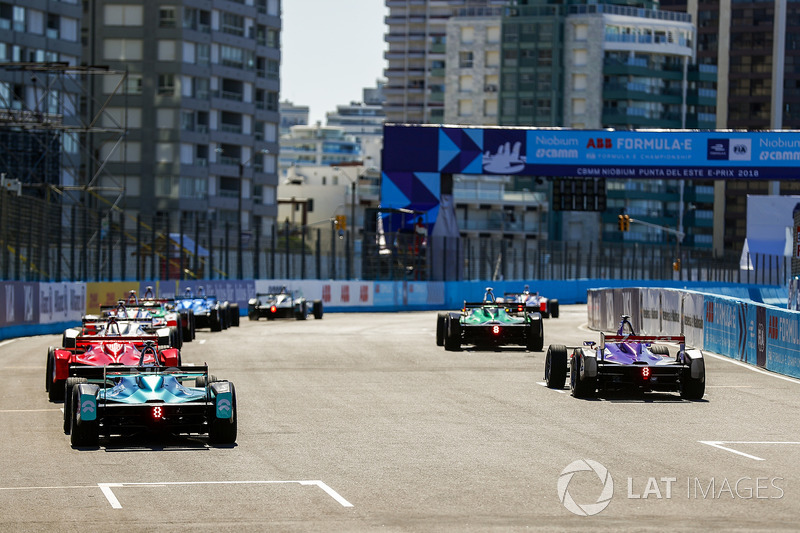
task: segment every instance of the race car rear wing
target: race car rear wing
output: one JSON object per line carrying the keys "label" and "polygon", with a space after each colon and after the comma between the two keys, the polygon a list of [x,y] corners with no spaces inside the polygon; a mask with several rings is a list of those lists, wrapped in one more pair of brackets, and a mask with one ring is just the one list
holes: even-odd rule
{"label": "race car rear wing", "polygon": [[685,336],[681,335],[609,335],[601,333],[600,349],[605,349],[606,343],[621,343],[625,342],[646,343],[674,343],[679,345],[682,352],[685,348]]}
{"label": "race car rear wing", "polygon": [[106,383],[108,379],[112,379],[116,377],[129,375],[146,374],[173,375],[179,380],[188,379],[194,379],[201,376],[208,376],[208,368],[207,364],[190,366],[184,365],[176,367],[148,366],[108,365],[103,366],[69,365],[69,377],[82,377],[94,383]]}

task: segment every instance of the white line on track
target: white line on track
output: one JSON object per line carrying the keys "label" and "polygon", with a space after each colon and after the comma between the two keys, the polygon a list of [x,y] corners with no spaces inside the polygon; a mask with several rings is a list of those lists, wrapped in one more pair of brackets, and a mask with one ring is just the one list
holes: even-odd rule
{"label": "white line on track", "polygon": [[[557,392],[562,394],[566,394],[567,392],[567,391],[559,389],[551,389]],[[546,382],[537,382],[537,384],[542,386],[547,387],[547,386]]]}
{"label": "white line on track", "polygon": [[11,339],[0,342],[0,347],[7,345],[14,342],[19,339],[14,338],[16,339]]}
{"label": "white line on track", "polygon": [[201,339],[199,342],[200,345],[205,344],[206,340],[207,339]]}
{"label": "white line on track", "polygon": [[745,453],[726,446],[722,446],[722,444],[742,444],[765,445],[800,445],[800,442],[763,441],[698,441],[698,442],[726,451],[759,461],[763,461],[766,459]]}
{"label": "white line on track", "polygon": [[63,412],[63,408],[53,408],[51,409],[43,409],[11,410],[12,409],[4,410],[0,410],[0,413],[20,413],[39,412],[43,412],[58,411]]}
{"label": "white line on track", "polygon": [[98,486],[114,509],[121,509],[122,505],[113,493],[112,488],[128,487],[135,486],[156,486],[179,485],[219,485],[224,484],[233,485],[237,484],[241,485],[248,484],[299,484],[305,486],[316,486],[320,488],[336,501],[343,507],[352,507],[354,506],[321,480],[295,480],[293,481],[208,481],[186,482],[164,482],[142,483],[98,483]]}
{"label": "white line on track", "polygon": [[138,482],[128,483],[100,483],[96,485],[78,486],[48,486],[0,487],[0,491],[39,491],[43,490],[92,489],[99,488],[113,509],[121,509],[122,506],[112,489],[116,488],[141,486],[156,487],[183,485],[251,485],[284,484],[298,484],[302,486],[315,486],[321,489],[343,507],[350,508],[354,506],[324,482],[320,480],[288,480],[286,481],[207,481],[185,482],[162,482],[142,483]]}

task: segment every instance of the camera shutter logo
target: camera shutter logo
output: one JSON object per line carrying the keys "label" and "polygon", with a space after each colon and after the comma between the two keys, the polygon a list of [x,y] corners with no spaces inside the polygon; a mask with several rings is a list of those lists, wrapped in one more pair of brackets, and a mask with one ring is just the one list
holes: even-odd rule
{"label": "camera shutter logo", "polygon": [[[606,467],[595,461],[588,459],[580,459],[569,464],[561,473],[559,477],[557,486],[559,499],[566,509],[575,514],[581,516],[593,516],[603,511],[608,505],[613,495],[613,480]],[[574,474],[583,471],[592,471],[596,474],[603,485],[602,491],[596,503],[580,504],[574,501],[568,490],[568,488]]]}

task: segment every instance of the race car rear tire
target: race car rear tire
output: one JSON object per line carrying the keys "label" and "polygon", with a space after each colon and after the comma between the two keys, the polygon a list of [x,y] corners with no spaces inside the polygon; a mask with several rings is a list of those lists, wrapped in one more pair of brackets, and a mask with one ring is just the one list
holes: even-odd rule
{"label": "race car rear tire", "polygon": [[460,351],[461,347],[461,330],[460,317],[457,315],[450,314],[447,319],[444,343],[445,350],[450,351]]}
{"label": "race car rear tire", "polygon": [[576,398],[589,398],[594,396],[596,392],[596,378],[581,378],[580,371],[583,356],[580,350],[575,350],[570,362],[571,366],[570,371],[570,385],[572,396]]}
{"label": "race car rear tire", "polygon": [[180,330],[180,325],[170,327],[170,347],[181,349],[183,341],[182,333]]}
{"label": "race car rear tire", "polygon": [[567,367],[568,359],[567,348],[563,345],[550,345],[547,350],[545,364],[545,381],[548,388],[557,389],[563,389],[566,382]]}
{"label": "race car rear tire", "polygon": [[79,377],[68,377],[65,383],[64,408],[63,407],[64,415],[64,425],[63,429],[65,434],[70,434],[71,427],[72,405],[72,390],[75,385],[88,382],[87,378]]}
{"label": "race car rear tire", "polygon": [[51,346],[48,350],[46,364],[46,374],[45,389],[48,393],[52,382],[53,369],[55,358],[54,353],[56,348]]}
{"label": "race car rear tire", "polygon": [[549,313],[552,318],[558,318],[559,316],[559,303],[557,299],[553,299],[555,300],[548,300],[548,309]]}
{"label": "race car rear tire", "polygon": [[314,300],[312,306],[312,312],[315,319],[322,319],[323,315],[323,304],[321,300]]}
{"label": "race car rear tire", "polygon": [[527,326],[526,348],[530,351],[542,351],[544,342],[543,333],[543,320],[540,318],[533,315],[529,317],[530,321]]}
{"label": "race car rear tire", "polygon": [[192,338],[191,325],[191,320],[189,316],[189,310],[180,312],[182,338],[183,342],[191,342],[193,337]]}
{"label": "race car rear tire", "polygon": [[436,333],[436,346],[443,346],[445,338],[445,330],[448,316],[446,312],[441,312],[437,314]]}
{"label": "race car rear tire", "polygon": [[298,320],[306,320],[307,316],[307,304],[306,302],[302,302],[299,306],[299,310],[295,312],[295,319]]}
{"label": "race car rear tire", "polygon": [[55,361],[54,358],[50,367],[50,386],[48,390],[48,398],[50,402],[54,402],[63,401],[64,397],[64,390],[65,382],[62,380],[55,380]]}
{"label": "race car rear tire", "polygon": [[[71,418],[70,439],[72,446],[78,447],[89,446],[96,446],[99,441],[99,427],[97,419],[91,421],[83,420],[80,415],[80,385],[72,388],[71,403]],[[95,384],[93,387],[98,388]]]}
{"label": "race car rear tire", "polygon": [[231,390],[232,416],[228,419],[221,419],[216,417],[216,408],[212,407],[209,416],[209,442],[213,444],[234,444],[237,437],[237,420],[238,418],[235,389],[233,383],[227,382]]}
{"label": "race car rear tire", "polygon": [[666,356],[670,355],[669,351],[669,347],[664,345],[652,345],[650,348],[650,352],[654,354]]}
{"label": "race car rear tire", "polygon": [[221,329],[224,330],[228,329],[229,325],[229,311],[227,301],[219,308],[219,314],[221,326]]}
{"label": "race car rear tire", "polygon": [[240,312],[238,303],[234,303],[230,305],[231,320],[230,322],[233,327],[240,327]]}
{"label": "race car rear tire", "polygon": [[218,332],[222,330],[222,324],[219,309],[215,309],[210,312],[210,328],[212,332]]}
{"label": "race car rear tire", "polygon": [[[692,378],[690,367],[685,368],[681,381],[680,394],[682,398],[690,400],[699,400],[703,398],[705,387],[705,374],[704,365],[702,365],[699,378]],[[703,363],[700,359],[699,363]]]}

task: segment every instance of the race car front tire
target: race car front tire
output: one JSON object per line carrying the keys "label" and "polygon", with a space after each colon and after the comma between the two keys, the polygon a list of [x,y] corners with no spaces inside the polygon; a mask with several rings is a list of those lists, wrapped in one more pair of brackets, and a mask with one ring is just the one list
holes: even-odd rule
{"label": "race car front tire", "polygon": [[665,346],[662,344],[655,344],[650,347],[650,353],[658,355],[664,355],[669,356],[669,346]]}
{"label": "race car front tire", "polygon": [[550,345],[547,350],[545,362],[545,381],[548,388],[557,389],[563,389],[566,382],[566,378],[568,362],[567,348],[563,345]]}
{"label": "race car front tire", "polygon": [[312,306],[312,312],[315,319],[322,319],[323,315],[323,304],[321,300],[314,300]]}
{"label": "race car front tire", "polygon": [[64,390],[65,382],[61,380],[55,380],[56,365],[54,355],[53,360],[51,365],[48,365],[49,369],[50,385],[48,391],[48,398],[50,402],[62,401],[64,398]]}

